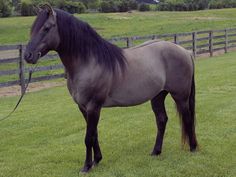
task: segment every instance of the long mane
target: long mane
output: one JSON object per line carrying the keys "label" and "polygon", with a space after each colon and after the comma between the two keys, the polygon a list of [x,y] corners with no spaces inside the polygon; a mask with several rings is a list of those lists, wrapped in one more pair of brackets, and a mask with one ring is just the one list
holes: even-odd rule
{"label": "long mane", "polygon": [[106,69],[113,73],[117,71],[118,67],[123,72],[126,66],[126,60],[123,54],[122,49],[109,42],[104,39],[88,24],[78,19],[72,15],[59,9],[55,9],[57,16],[57,24],[61,42],[60,43],[58,51],[60,55],[66,56],[71,59],[78,58],[84,62],[86,62],[94,58],[97,63],[101,65]]}

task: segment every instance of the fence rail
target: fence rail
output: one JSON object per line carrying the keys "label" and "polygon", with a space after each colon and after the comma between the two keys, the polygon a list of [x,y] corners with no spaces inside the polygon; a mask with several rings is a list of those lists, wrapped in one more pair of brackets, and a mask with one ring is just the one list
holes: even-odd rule
{"label": "fence rail", "polygon": [[[129,48],[137,44],[147,40],[161,39],[169,41],[182,46],[188,50],[191,50],[195,56],[202,54],[210,53],[208,54],[213,57],[214,52],[221,50],[227,53],[229,49],[236,47],[236,28],[229,28],[231,29],[213,30],[207,30],[203,31],[189,32],[173,34],[152,35],[144,36],[122,37],[113,38],[108,40],[113,43],[123,44],[122,48]],[[23,92],[25,88],[25,84],[27,81],[25,75],[29,70],[23,59],[23,55],[25,47],[25,45],[8,45],[0,46],[0,65],[3,66],[16,63],[19,66],[15,69],[2,70],[0,67],[0,87],[5,87],[15,85],[21,85],[21,91]],[[39,76],[32,78],[32,82],[37,82],[39,81],[56,79],[64,77],[64,73],[56,73]],[[49,71],[53,71],[63,69],[63,64],[54,64],[47,66],[42,66],[37,68],[35,72]],[[9,57],[1,58],[1,52],[7,52],[14,51],[18,51],[18,55],[13,57]],[[57,54],[49,54],[40,59],[43,61],[47,61],[59,58]],[[13,80],[1,81],[3,76],[13,76],[11,75],[17,76],[18,79]]]}

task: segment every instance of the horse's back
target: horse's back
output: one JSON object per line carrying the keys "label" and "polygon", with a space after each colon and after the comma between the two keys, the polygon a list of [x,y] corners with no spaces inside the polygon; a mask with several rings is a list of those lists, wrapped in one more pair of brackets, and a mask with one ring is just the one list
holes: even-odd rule
{"label": "horse's back", "polygon": [[[141,51],[145,53],[144,51],[149,52],[153,54],[153,60],[160,60],[159,63],[162,63],[162,70],[166,71],[165,72],[165,85],[163,90],[166,90],[174,94],[176,92],[190,92],[189,88],[191,88],[192,79],[194,71],[194,65],[191,52],[187,50],[180,46],[170,42],[164,41],[157,41],[159,42],[150,43],[150,44],[143,47],[143,51]],[[137,53],[137,50],[133,52]]]}

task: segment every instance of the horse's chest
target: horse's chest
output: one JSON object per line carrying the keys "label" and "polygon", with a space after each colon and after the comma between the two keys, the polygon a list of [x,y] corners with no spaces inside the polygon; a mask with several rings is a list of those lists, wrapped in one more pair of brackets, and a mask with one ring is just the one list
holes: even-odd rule
{"label": "horse's chest", "polygon": [[70,93],[73,99],[77,104],[81,105],[85,103],[86,98],[84,98],[84,94],[83,94],[87,89],[87,85],[85,89],[82,85],[84,85],[78,81],[80,80],[78,79],[74,79],[68,78],[67,82],[67,86]]}
{"label": "horse's chest", "polygon": [[92,72],[81,72],[74,76],[73,78],[69,76],[67,81],[67,85],[70,93],[75,102],[79,105],[86,106],[91,100],[91,98],[96,99],[102,99],[104,98],[108,91],[107,90],[109,87],[109,81],[110,79],[106,77],[107,75],[102,77],[100,72],[94,72],[90,71]]}

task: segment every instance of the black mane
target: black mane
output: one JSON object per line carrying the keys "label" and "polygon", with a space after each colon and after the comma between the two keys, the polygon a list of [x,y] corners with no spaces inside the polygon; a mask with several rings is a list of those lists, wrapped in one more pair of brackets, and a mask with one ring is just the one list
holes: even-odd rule
{"label": "black mane", "polygon": [[58,50],[59,55],[71,58],[80,58],[84,62],[88,62],[92,55],[98,64],[103,66],[111,72],[115,72],[119,67],[123,71],[126,65],[126,60],[121,49],[105,40],[99,35],[97,33],[89,24],[78,19],[72,15],[61,10],[55,9],[57,16],[57,24],[61,42],[60,43]]}

